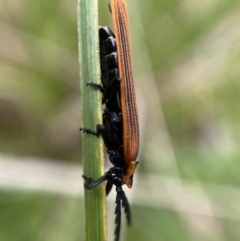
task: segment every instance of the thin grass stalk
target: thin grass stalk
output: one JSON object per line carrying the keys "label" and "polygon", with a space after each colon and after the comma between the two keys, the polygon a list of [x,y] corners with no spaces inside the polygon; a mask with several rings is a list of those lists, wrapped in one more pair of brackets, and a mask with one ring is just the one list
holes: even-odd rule
{"label": "thin grass stalk", "polygon": [[[98,91],[86,86],[87,82],[93,82],[100,83],[100,69],[98,47],[99,42],[98,37],[98,0],[78,0],[78,25],[79,47],[80,75],[81,103],[82,122],[81,126],[93,129],[95,129],[97,124],[102,123],[102,116],[101,93]],[[106,206],[105,187],[103,183],[97,187],[91,190],[85,190],[85,209],[86,231],[86,241],[107,241],[106,212]],[[103,175],[104,171],[103,144],[101,139],[91,135],[84,134],[82,135],[83,155],[84,173],[95,179]]]}

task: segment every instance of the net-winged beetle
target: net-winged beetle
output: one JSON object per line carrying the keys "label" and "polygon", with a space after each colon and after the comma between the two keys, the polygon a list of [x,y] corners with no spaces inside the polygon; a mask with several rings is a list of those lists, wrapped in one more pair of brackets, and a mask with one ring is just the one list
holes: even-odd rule
{"label": "net-winged beetle", "polygon": [[120,89],[120,80],[118,77],[118,71],[116,47],[115,37],[111,30],[107,27],[99,27],[100,51],[101,77],[102,86],[95,83],[88,83],[88,85],[98,89],[103,93],[103,103],[105,103],[105,107],[102,118],[103,122],[102,125],[97,125],[96,131],[84,128],[80,128],[80,131],[98,136],[101,135],[104,141],[110,161],[113,165],[104,175],[96,180],[91,180],[93,179],[84,174],[83,177],[86,181],[84,186],[88,189],[91,189],[103,182],[107,180],[106,189],[106,195],[108,195],[111,190],[113,185],[116,186],[116,207],[115,212],[116,216],[115,221],[116,226],[114,231],[115,237],[115,241],[118,241],[120,236],[121,218],[121,206],[123,207],[126,217],[129,226],[131,221],[131,216],[129,203],[123,190],[122,191],[123,179],[127,169],[124,157],[123,150],[123,127],[121,111],[119,99]]}

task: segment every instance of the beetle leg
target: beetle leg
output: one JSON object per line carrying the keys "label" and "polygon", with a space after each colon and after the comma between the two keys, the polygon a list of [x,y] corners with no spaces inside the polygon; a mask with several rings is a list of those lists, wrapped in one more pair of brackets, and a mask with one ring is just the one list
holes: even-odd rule
{"label": "beetle leg", "polygon": [[104,87],[103,89],[102,85],[98,84],[99,83],[90,82],[86,84],[88,85],[86,86],[89,86],[94,87],[92,88],[102,91],[100,92],[104,92]]}
{"label": "beetle leg", "polygon": [[107,197],[110,192],[112,188],[113,184],[112,182],[108,181],[106,185],[106,195]]}
{"label": "beetle leg", "polygon": [[95,180],[95,181],[90,177],[84,174],[82,176],[85,181],[86,179],[86,184],[85,182],[84,187],[90,190],[91,189],[103,182],[106,181],[107,176],[106,172],[103,176]]}
{"label": "beetle leg", "polygon": [[79,130],[83,132],[83,133],[90,134],[94,135],[98,137],[100,134],[99,129],[98,131],[98,127],[96,131],[91,130],[93,129],[83,128],[81,127]]}

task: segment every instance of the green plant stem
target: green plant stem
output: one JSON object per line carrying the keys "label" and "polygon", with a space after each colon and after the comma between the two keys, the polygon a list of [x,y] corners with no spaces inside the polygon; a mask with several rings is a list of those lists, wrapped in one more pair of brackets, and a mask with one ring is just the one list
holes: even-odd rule
{"label": "green plant stem", "polygon": [[[93,82],[100,83],[100,69],[98,49],[99,40],[98,39],[98,4],[97,0],[78,0],[78,24],[79,46],[80,76],[81,99],[82,115],[82,126],[88,128],[95,129],[97,124],[102,123],[102,117],[101,92],[85,85],[89,82]],[[106,205],[105,188],[104,183],[91,190],[85,190],[85,205],[86,227],[86,241],[107,241],[106,215]],[[91,135],[84,134],[82,137],[83,143],[83,153],[84,173],[89,176],[95,179],[103,175],[104,171],[103,144],[101,139]]]}

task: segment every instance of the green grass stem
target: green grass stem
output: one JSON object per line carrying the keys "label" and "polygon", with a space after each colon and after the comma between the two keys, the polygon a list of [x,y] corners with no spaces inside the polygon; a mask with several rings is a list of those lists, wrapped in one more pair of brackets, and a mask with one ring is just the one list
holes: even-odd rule
{"label": "green grass stem", "polygon": [[[102,116],[101,93],[98,91],[86,86],[87,82],[93,82],[100,83],[100,69],[98,47],[99,42],[98,37],[98,0],[78,0],[78,24],[79,46],[80,76],[81,99],[82,117],[82,126],[88,128],[95,129],[97,124],[102,123]],[[97,187],[91,190],[85,190],[85,205],[86,227],[86,241],[107,241],[106,214],[106,206],[105,187],[103,183]],[[95,179],[103,175],[104,171],[103,144],[101,139],[91,135],[84,134],[82,137],[83,153],[84,173],[89,176]]]}

